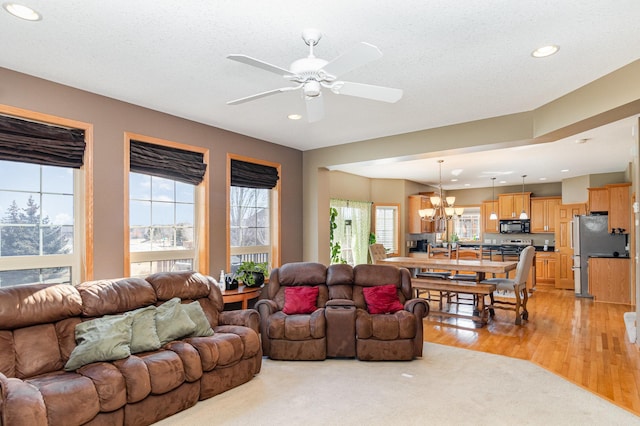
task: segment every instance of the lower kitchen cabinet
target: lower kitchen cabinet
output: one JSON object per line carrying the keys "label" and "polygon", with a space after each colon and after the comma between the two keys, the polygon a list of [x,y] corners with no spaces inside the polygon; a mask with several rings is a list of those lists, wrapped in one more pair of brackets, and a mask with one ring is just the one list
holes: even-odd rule
{"label": "lower kitchen cabinet", "polygon": [[551,252],[537,251],[535,259],[536,267],[535,269],[536,273],[536,283],[545,284],[550,284],[554,285],[555,283],[556,265],[557,257],[555,252]]}
{"label": "lower kitchen cabinet", "polygon": [[630,277],[630,262],[628,258],[590,258],[588,262],[588,269],[589,293],[594,297],[595,301],[626,304],[631,304]]}

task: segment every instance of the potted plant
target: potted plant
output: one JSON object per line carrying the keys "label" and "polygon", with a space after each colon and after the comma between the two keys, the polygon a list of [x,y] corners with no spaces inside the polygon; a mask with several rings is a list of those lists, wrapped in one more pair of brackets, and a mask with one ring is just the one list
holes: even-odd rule
{"label": "potted plant", "polygon": [[459,236],[458,238],[457,234],[453,233],[451,236],[451,244],[453,249],[455,249],[457,246],[458,240],[459,242]]}
{"label": "potted plant", "polygon": [[250,287],[255,286],[261,286],[264,282],[265,276],[268,272],[268,266],[267,262],[261,262],[245,261],[241,263],[236,272],[236,279],[241,282],[246,286]]}

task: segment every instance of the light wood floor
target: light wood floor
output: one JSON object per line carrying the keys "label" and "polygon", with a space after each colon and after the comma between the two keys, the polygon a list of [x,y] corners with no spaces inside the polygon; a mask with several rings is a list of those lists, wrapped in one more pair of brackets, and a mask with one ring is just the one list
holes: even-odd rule
{"label": "light wood floor", "polygon": [[[622,314],[633,310],[631,306],[605,303],[597,303],[590,299],[576,298],[573,292],[539,285],[528,303],[529,321],[518,327],[513,323],[515,312],[496,310],[496,316],[484,327],[476,330],[470,320],[435,316],[426,318],[424,322],[424,341],[518,358],[528,360],[555,373],[584,388],[607,399],[620,406],[640,415],[640,349],[628,340]],[[459,309],[468,309],[465,305]]]}

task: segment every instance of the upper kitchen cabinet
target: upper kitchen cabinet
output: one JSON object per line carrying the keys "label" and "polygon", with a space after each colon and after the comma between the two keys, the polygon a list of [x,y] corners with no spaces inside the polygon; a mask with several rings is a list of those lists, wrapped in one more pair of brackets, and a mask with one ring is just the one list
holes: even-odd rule
{"label": "upper kitchen cabinet", "polygon": [[531,230],[530,228],[531,233],[554,233],[556,229],[555,216],[555,210],[561,203],[561,197],[535,197],[531,199]]}
{"label": "upper kitchen cabinet", "polygon": [[610,184],[597,188],[588,188],[589,198],[589,213],[608,213],[609,232],[629,233],[631,216],[630,209],[630,189],[631,183],[620,183],[616,184]]}
{"label": "upper kitchen cabinet", "polygon": [[588,207],[589,213],[602,212],[609,212],[609,191],[607,187],[602,187],[600,188],[588,188]]}
{"label": "upper kitchen cabinet", "polygon": [[531,218],[530,205],[531,192],[521,193],[499,194],[498,199],[499,210],[498,215],[500,220],[518,219],[523,208],[529,218],[530,216]]}
{"label": "upper kitchen cabinet", "polygon": [[409,217],[408,226],[408,233],[420,233],[433,232],[434,228],[434,223],[426,220],[422,220],[419,214],[420,209],[433,208],[428,195],[409,195],[408,206]]}
{"label": "upper kitchen cabinet", "polygon": [[622,183],[620,184],[613,184],[607,185],[609,196],[609,217],[608,221],[609,227],[609,232],[629,233],[630,229],[631,210],[630,201],[630,183]]}
{"label": "upper kitchen cabinet", "polygon": [[498,205],[498,201],[482,201],[481,214],[482,234],[493,233],[499,233],[499,224],[498,220],[491,220],[490,216],[493,211],[497,214]]}

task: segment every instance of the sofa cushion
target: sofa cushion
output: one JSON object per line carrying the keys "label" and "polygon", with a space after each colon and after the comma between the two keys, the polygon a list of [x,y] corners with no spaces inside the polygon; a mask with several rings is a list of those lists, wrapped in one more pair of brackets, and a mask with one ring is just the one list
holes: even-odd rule
{"label": "sofa cushion", "polygon": [[48,425],[78,425],[83,424],[94,418],[99,413],[100,405],[97,392],[91,379],[77,374],[60,371],[38,376],[25,381],[36,387],[42,395],[47,411]]}
{"label": "sofa cushion", "polygon": [[186,311],[181,306],[180,298],[174,298],[157,307],[156,312],[156,327],[161,346],[173,340],[190,335],[196,330],[196,325],[190,318]]}
{"label": "sofa cushion", "polygon": [[130,349],[132,354],[147,351],[156,350],[162,346],[156,330],[156,306],[149,306],[125,313],[133,317]]}
{"label": "sofa cushion", "polygon": [[212,283],[212,278],[196,272],[189,271],[183,272],[163,272],[150,275],[145,278],[153,287],[157,295],[158,300],[169,300],[175,298],[190,300],[208,297]]}
{"label": "sofa cushion", "polygon": [[158,350],[160,351],[150,352],[138,355],[146,365],[148,371],[151,388],[151,393],[157,395],[166,393],[180,386],[186,379],[183,365],[181,359],[175,352],[168,350]]}
{"label": "sofa cushion", "polygon": [[183,310],[187,313],[189,317],[195,324],[195,331],[188,336],[191,337],[203,337],[210,336],[214,334],[214,332],[199,302],[195,301],[188,304],[182,304],[181,306]]}
{"label": "sofa cushion", "polygon": [[77,345],[72,352],[70,357],[64,367],[65,371],[72,371],[82,366],[93,362],[102,361],[108,361],[120,359],[130,356],[131,329],[133,317],[126,315],[119,315],[115,316],[107,316],[83,322],[77,325],[75,330]]}
{"label": "sofa cushion", "polygon": [[10,330],[39,324],[50,323],[63,319],[79,315],[82,309],[82,299],[75,288],[67,284],[35,284],[0,288],[0,330]]}
{"label": "sofa cushion", "polygon": [[309,287],[303,286],[305,287],[285,287],[285,299],[284,306],[282,310],[286,315],[305,314],[309,314],[315,311],[317,308],[316,304],[319,291],[318,286]]}
{"label": "sofa cushion", "polygon": [[105,315],[124,313],[142,307],[155,304],[157,299],[154,290],[148,282],[140,278],[122,278],[124,279],[104,280],[85,282],[76,286],[82,298],[82,315],[89,317],[97,317]]}
{"label": "sofa cushion", "polygon": [[397,294],[396,285],[391,284],[385,285],[370,287],[363,287],[363,293],[369,313],[374,314],[382,314],[393,313],[403,309],[403,305],[401,304]]}
{"label": "sofa cushion", "polygon": [[98,362],[83,366],[77,370],[77,373],[91,379],[97,392],[100,405],[100,412],[110,412],[119,409],[127,403],[125,379],[116,366],[108,362]]}

